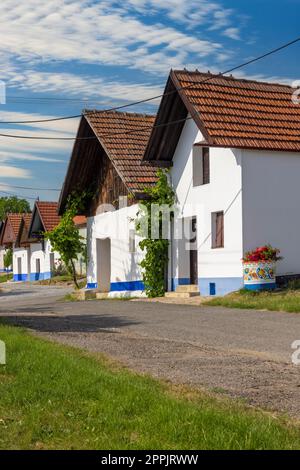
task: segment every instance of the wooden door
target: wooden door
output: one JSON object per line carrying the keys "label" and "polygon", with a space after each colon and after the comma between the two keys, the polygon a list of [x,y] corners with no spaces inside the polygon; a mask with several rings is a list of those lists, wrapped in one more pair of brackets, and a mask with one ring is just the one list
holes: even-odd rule
{"label": "wooden door", "polygon": [[190,241],[193,245],[190,249],[190,283],[193,284],[198,284],[198,260],[197,239],[197,220],[195,216],[191,221],[191,225],[192,237]]}

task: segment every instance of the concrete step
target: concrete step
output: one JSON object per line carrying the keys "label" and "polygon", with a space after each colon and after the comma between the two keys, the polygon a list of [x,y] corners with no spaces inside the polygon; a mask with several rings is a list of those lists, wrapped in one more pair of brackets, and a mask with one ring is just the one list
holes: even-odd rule
{"label": "concrete step", "polygon": [[107,292],[105,293],[101,292],[97,292],[96,295],[96,299],[100,300],[104,300],[108,298],[109,294]]}
{"label": "concrete step", "polygon": [[199,293],[199,289],[198,285],[180,285],[176,287],[176,292],[180,293],[195,292]]}
{"label": "concrete step", "polygon": [[188,298],[200,296],[200,292],[199,291],[197,292],[169,292],[165,293],[165,297],[170,298]]}

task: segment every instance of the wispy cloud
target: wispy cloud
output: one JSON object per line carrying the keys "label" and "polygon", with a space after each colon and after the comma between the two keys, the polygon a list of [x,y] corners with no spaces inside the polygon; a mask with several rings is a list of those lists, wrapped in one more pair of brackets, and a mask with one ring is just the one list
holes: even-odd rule
{"label": "wispy cloud", "polygon": [[1,178],[8,178],[27,179],[31,178],[31,173],[29,170],[12,166],[0,165],[0,174]]}
{"label": "wispy cloud", "polygon": [[[0,52],[14,56],[35,65],[40,62],[61,60],[66,61],[74,60],[86,63],[123,66],[158,73],[165,73],[171,66],[178,67],[188,61],[189,54],[193,54],[198,61],[209,56],[211,60],[222,48],[222,44],[208,39],[205,34],[187,34],[174,27],[163,25],[155,19],[152,25],[129,13],[129,9],[133,8],[141,12],[146,8],[147,12],[165,10],[172,18],[190,25],[205,22],[215,28],[221,27],[220,16],[225,20],[228,15],[225,10],[215,2],[201,1],[182,2],[177,0],[150,1],[150,11],[148,2],[126,1],[121,9],[117,7],[118,2],[109,2],[104,0],[95,2],[89,0],[65,2],[58,0],[43,3],[33,0],[21,3],[17,0],[4,0],[1,4],[0,27]],[[24,31],[26,31],[26,40],[24,40]],[[228,19],[225,26],[229,27]],[[20,70],[20,80],[23,75]]]}
{"label": "wispy cloud", "polygon": [[[152,97],[158,95],[163,91],[163,87],[145,83],[135,83],[97,78],[86,75],[78,75],[70,73],[61,73],[41,72],[31,69],[26,69],[21,76],[17,74],[10,79],[9,84],[16,87],[21,90],[29,90],[39,93],[64,93],[67,87],[68,95],[75,95],[87,100],[87,102],[82,102],[82,106],[86,108],[90,104],[106,105],[110,101],[116,100],[121,101],[134,101]],[[155,100],[154,104],[158,104],[159,100]]]}

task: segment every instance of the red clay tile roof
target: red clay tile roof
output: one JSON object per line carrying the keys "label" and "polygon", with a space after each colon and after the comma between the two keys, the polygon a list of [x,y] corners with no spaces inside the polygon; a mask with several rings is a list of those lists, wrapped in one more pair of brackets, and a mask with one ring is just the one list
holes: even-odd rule
{"label": "red clay tile roof", "polygon": [[40,215],[45,231],[50,231],[54,229],[59,223],[60,222],[60,218],[57,213],[58,209],[58,203],[54,202],[36,201],[36,206]]}
{"label": "red clay tile roof", "polygon": [[[210,145],[226,147],[288,151],[300,151],[300,106],[293,103],[292,96],[295,89],[289,86],[271,83],[259,82],[197,72],[181,71],[176,70],[171,73],[180,94],[184,95],[193,106],[199,115],[207,134],[206,139]],[[181,87],[189,87],[181,90]]]}
{"label": "red clay tile roof", "polygon": [[7,218],[11,225],[12,229],[14,233],[14,242],[18,234],[20,226],[20,224],[24,214],[16,213],[9,213],[8,215],[7,213]]}
{"label": "red clay tile roof", "polygon": [[28,231],[30,225],[32,214],[30,213],[25,213],[27,214],[23,214],[24,224],[25,222],[25,227]]}
{"label": "red clay tile roof", "polygon": [[154,168],[149,165],[141,165],[144,154],[149,138],[155,118],[155,116],[134,113],[89,111],[85,111],[87,120],[119,173],[128,189],[134,192],[136,191],[143,190],[145,186],[154,184],[157,179],[157,168]]}
{"label": "red clay tile roof", "polygon": [[73,220],[75,225],[79,225],[78,226],[82,225],[86,225],[87,221],[87,220],[86,216],[80,215],[79,216],[75,216]]}

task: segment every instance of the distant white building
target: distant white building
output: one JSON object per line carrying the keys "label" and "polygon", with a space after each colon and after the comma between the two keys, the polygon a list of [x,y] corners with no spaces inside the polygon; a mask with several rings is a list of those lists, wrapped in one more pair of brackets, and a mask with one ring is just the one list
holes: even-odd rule
{"label": "distant white building", "polygon": [[[76,188],[92,188],[94,195],[86,206],[88,254],[88,286],[104,292],[140,295],[144,288],[139,263],[143,256],[138,245],[139,240],[134,231],[134,222],[138,209],[138,201],[145,185],[155,184],[157,167],[170,167],[170,182],[176,193],[178,213],[173,228],[170,243],[168,275],[166,281],[169,290],[174,290],[178,285],[197,284],[202,295],[223,295],[243,287],[243,273],[242,258],[244,253],[260,245],[270,243],[281,250],[284,259],[278,263],[278,276],[300,276],[300,266],[298,202],[300,198],[300,107],[292,102],[293,88],[286,86],[184,71],[171,71],[156,119],[152,117],[128,113],[88,112],[81,120],[78,136],[85,137],[97,136],[97,140],[76,141],[60,201],[60,212],[64,210],[68,195]],[[119,197],[132,195],[129,207],[119,207]],[[177,239],[176,230],[181,226],[185,228],[185,237]],[[191,249],[188,243],[189,239],[195,242]]]}
{"label": "distant white building", "polygon": [[5,247],[1,245],[1,239],[2,231],[4,227],[4,222],[2,221],[0,221],[0,273],[3,272],[4,272],[4,261]]}
{"label": "distant white building", "polygon": [[29,281],[33,281],[50,279],[55,269],[55,264],[60,258],[59,254],[52,250],[51,243],[44,237],[44,233],[52,230],[59,224],[60,218],[57,213],[58,207],[57,202],[38,201],[35,202],[28,232],[28,238],[30,242]]}
{"label": "distant white building", "polygon": [[[13,213],[8,213],[2,227],[0,238],[1,254],[2,261],[3,265],[3,270],[4,268],[3,258],[7,249],[14,250],[19,230],[20,224],[23,218],[23,214]],[[11,266],[9,270],[13,270],[13,266]],[[21,278],[21,271],[19,276]]]}

